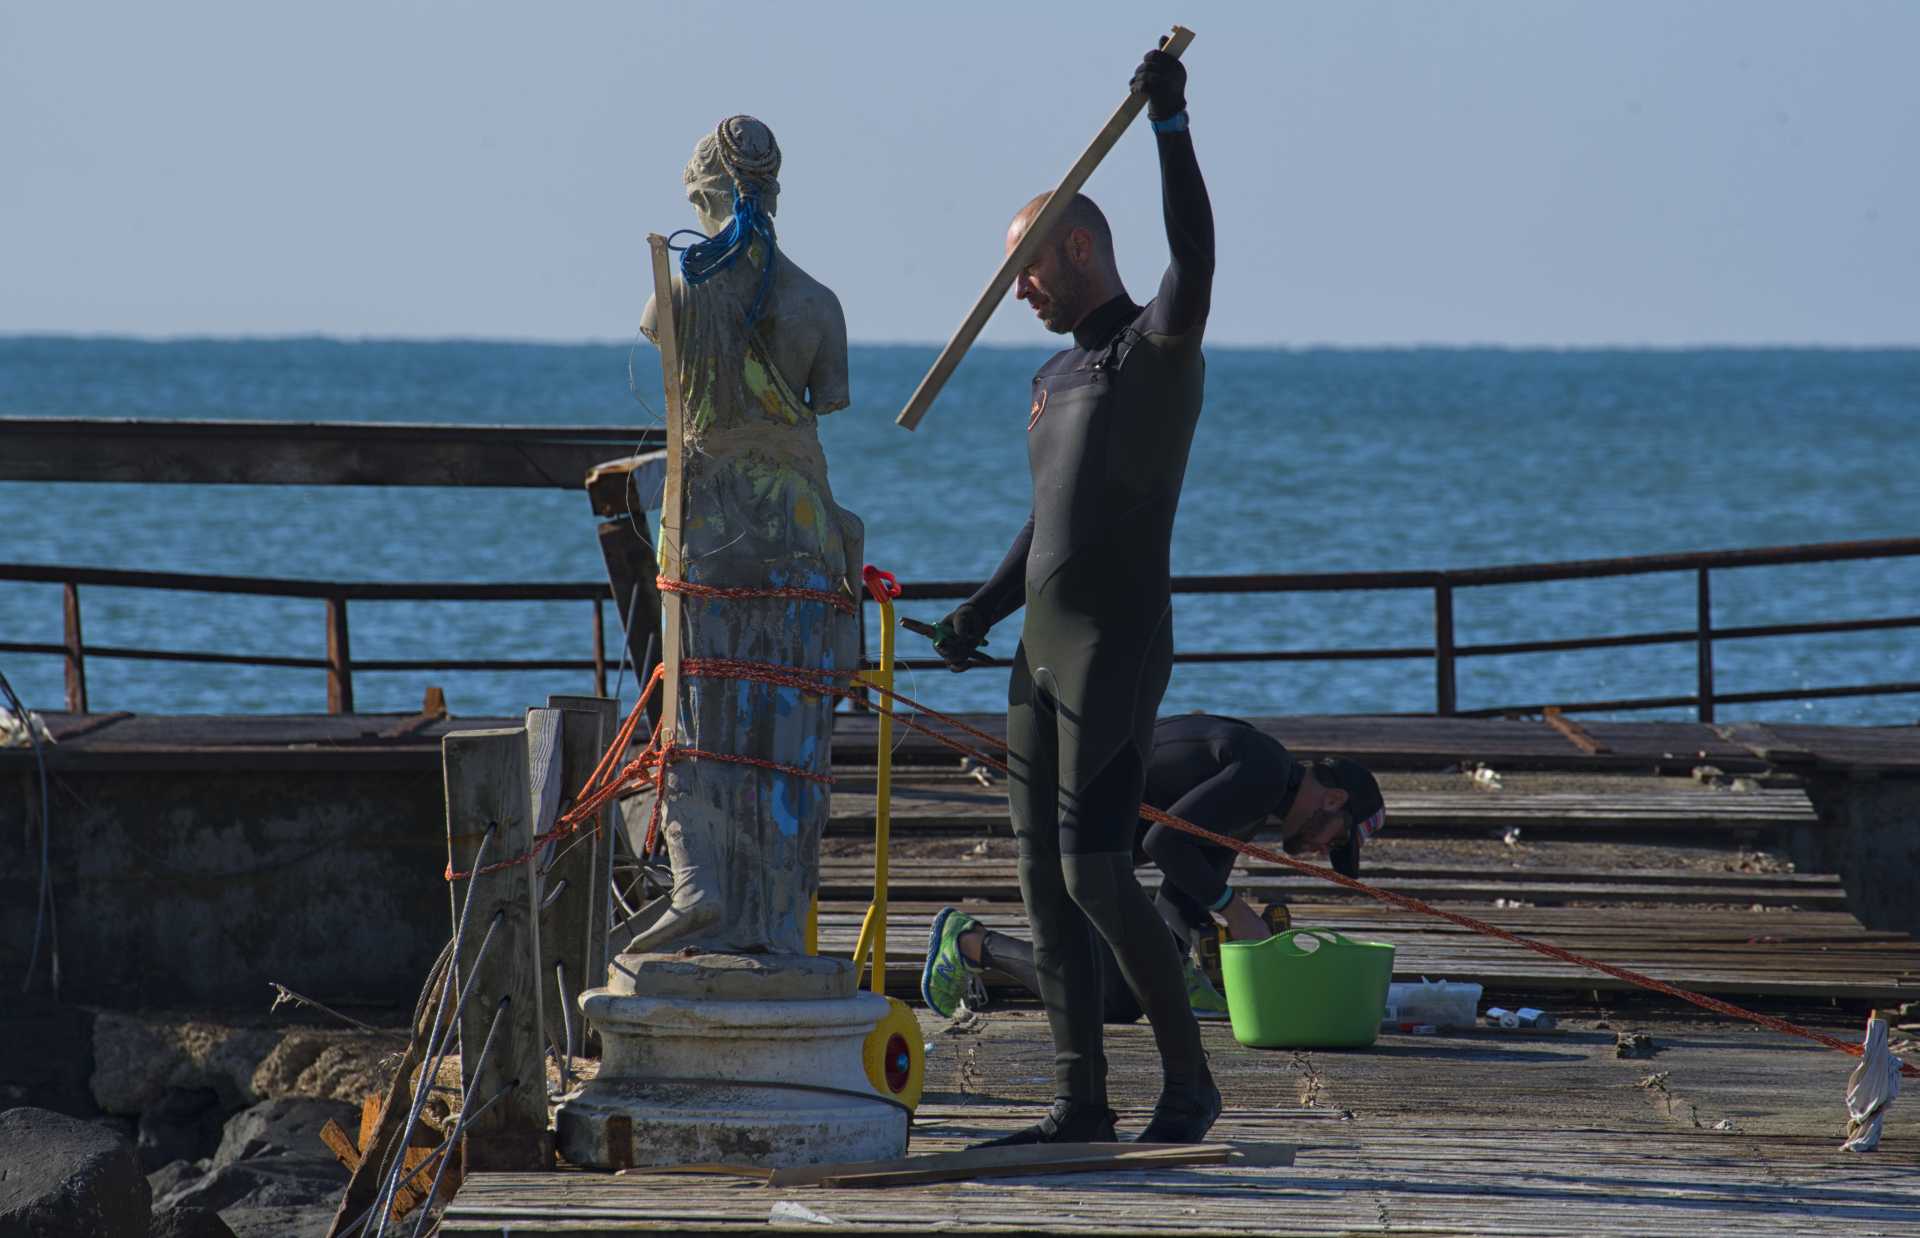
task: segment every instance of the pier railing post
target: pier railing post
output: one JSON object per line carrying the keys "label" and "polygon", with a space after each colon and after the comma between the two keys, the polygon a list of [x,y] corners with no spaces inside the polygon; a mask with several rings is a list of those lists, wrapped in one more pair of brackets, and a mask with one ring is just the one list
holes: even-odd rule
{"label": "pier railing post", "polygon": [[1435,584],[1434,606],[1435,614],[1435,643],[1436,711],[1440,716],[1452,716],[1457,710],[1453,598],[1453,586],[1444,579]]}
{"label": "pier railing post", "polygon": [[351,713],[354,709],[346,597],[334,594],[326,599],[328,682],[328,712],[332,714]]}
{"label": "pier railing post", "polygon": [[[548,1125],[541,984],[539,975],[538,896],[531,853],[535,831],[530,784],[528,731],[520,728],[453,732],[442,739],[450,871],[475,872],[450,884],[456,931],[469,882],[476,887],[456,952],[465,999],[459,1010],[462,1088],[469,1109],[492,1106],[472,1120],[465,1137],[464,1171],[539,1171],[552,1169],[553,1157]],[[488,835],[480,869],[474,861]]]}
{"label": "pier railing post", "polygon": [[88,709],[81,613],[77,586],[70,582],[63,585],[63,625],[64,629],[66,705],[68,712],[86,714]]}
{"label": "pier railing post", "polygon": [[1702,567],[1697,571],[1697,676],[1698,720],[1704,723],[1713,722],[1715,717],[1714,675],[1710,580],[1709,569]]}
{"label": "pier railing post", "polygon": [[594,673],[594,696],[605,696],[607,691],[605,636],[604,631],[604,610],[603,599],[595,598],[593,604],[593,629],[592,642]]}

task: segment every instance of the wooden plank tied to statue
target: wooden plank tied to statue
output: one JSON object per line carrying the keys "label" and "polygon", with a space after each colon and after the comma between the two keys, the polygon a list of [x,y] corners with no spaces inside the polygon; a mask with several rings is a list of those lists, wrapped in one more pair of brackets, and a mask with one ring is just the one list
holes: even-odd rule
{"label": "wooden plank tied to statue", "polygon": [[[685,518],[685,412],[680,381],[676,313],[673,299],[668,238],[657,234],[648,235],[656,312],[656,341],[662,367],[666,408],[667,462],[661,505],[659,573],[670,580],[684,580],[683,530]],[[663,682],[661,698],[663,709],[659,732],[662,749],[672,744],[678,724],[680,693],[680,668],[684,637],[682,597],[678,592],[663,592],[660,598],[661,609]]]}
{"label": "wooden plank tied to statue", "polygon": [[[1144,106],[1145,97],[1130,92],[1051,194],[1011,253],[1007,256],[896,419],[898,424],[910,430],[915,429],[999,304],[1020,271],[1032,262],[1076,195]],[[1159,50],[1179,58],[1195,36],[1192,30],[1176,25]]]}

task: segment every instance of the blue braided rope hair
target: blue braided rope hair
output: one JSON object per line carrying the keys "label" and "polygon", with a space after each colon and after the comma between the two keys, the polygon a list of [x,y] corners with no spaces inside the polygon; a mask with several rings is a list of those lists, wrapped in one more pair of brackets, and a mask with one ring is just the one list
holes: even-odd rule
{"label": "blue braided rope hair", "polygon": [[[763,312],[777,259],[777,248],[772,222],[761,206],[758,193],[744,192],[735,187],[732,218],[718,236],[710,237],[694,229],[680,229],[669,237],[669,246],[681,254],[681,270],[687,285],[698,285],[731,266],[747,252],[755,235],[764,240],[767,250],[767,260],[758,289],[746,315],[746,322],[750,327]],[[674,246],[671,242],[683,235],[699,238],[684,245]]]}

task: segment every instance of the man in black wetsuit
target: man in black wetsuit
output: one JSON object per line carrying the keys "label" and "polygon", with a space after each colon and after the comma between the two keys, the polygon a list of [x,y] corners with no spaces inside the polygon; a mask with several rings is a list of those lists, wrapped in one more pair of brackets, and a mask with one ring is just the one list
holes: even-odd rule
{"label": "man in black wetsuit", "polygon": [[[1145,97],[1161,165],[1164,214],[1172,259],[1155,297],[1143,308],[1129,298],[1120,280],[1105,216],[1080,196],[1013,288],[1052,332],[1073,335],[1074,346],[1046,362],[1034,379],[1028,431],[1034,510],[992,580],[939,624],[936,646],[955,668],[964,667],[995,624],[1025,603],[1025,622],[1009,685],[1010,814],[1019,843],[1021,887],[1055,1051],[1055,1102],[1042,1122],[994,1143],[1114,1140],[1114,1117],[1108,1106],[1096,933],[1110,946],[1125,979],[1151,1020],[1163,1070],[1163,1089],[1142,1141],[1175,1142],[1202,1140],[1221,1110],[1173,940],[1133,875],[1133,838],[1157,709],[1171,666],[1170,537],[1203,390],[1201,339],[1210,303],[1214,252],[1211,210],[1186,124],[1184,66],[1156,50],[1146,55],[1130,86]],[[1010,253],[1045,200],[1030,201],[1009,226]]]}
{"label": "man in black wetsuit", "polygon": [[[1303,763],[1272,737],[1238,719],[1190,713],[1157,721],[1143,802],[1217,833],[1245,840],[1274,825],[1288,853],[1305,856],[1327,851],[1336,870],[1357,877],[1361,845],[1383,827],[1385,806],[1376,778],[1359,763],[1336,756]],[[1228,883],[1237,853],[1144,818],[1137,823],[1140,849],[1164,874],[1155,906],[1183,952],[1213,930],[1215,914],[1225,920],[1235,940],[1259,940],[1269,935],[1268,925]],[[1029,944],[994,930],[951,906],[935,915],[922,982],[923,997],[935,1012],[951,1018],[973,979],[990,967],[1038,993],[1039,984]],[[1131,1023],[1142,1013],[1110,950],[1097,941],[1103,974],[1103,1019],[1109,1023]],[[1218,997],[1190,965],[1185,970],[1190,1004],[1198,1014],[1225,1013]]]}

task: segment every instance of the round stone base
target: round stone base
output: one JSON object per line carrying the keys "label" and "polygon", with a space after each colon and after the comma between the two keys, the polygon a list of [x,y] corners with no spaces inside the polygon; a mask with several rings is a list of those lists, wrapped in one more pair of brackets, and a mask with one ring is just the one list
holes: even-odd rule
{"label": "round stone base", "polygon": [[572,1163],[601,1169],[720,1162],[774,1167],[896,1157],[905,1152],[910,1114],[876,1092],[866,1075],[861,1054],[866,1039],[889,1009],[885,1000],[869,993],[807,1000],[719,1000],[697,997],[624,995],[603,988],[582,995],[581,1006],[602,1037],[601,1073],[560,1106],[556,1123],[560,1152]]}
{"label": "round stone base", "polygon": [[569,1163],[603,1169],[714,1163],[752,1165],[774,1168],[899,1157],[906,1151],[908,1116],[903,1110],[877,1100],[747,1084],[641,1083],[617,1080],[594,1080],[560,1106],[556,1120],[558,1148]]}

